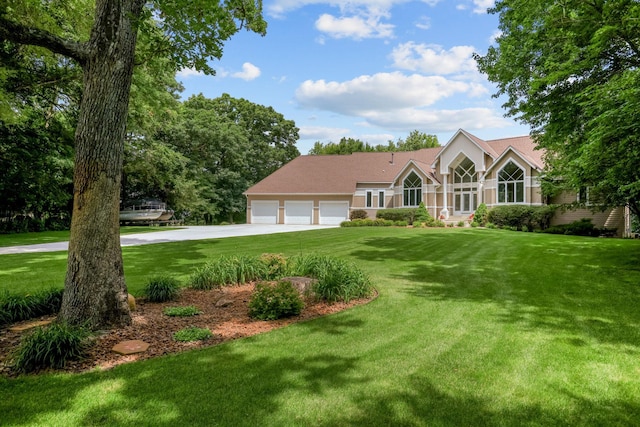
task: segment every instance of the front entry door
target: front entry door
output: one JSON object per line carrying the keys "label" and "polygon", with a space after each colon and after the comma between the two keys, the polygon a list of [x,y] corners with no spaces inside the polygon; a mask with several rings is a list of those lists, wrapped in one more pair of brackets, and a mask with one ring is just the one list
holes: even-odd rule
{"label": "front entry door", "polygon": [[455,194],[455,214],[468,214],[472,213],[476,210],[477,206],[477,192],[473,191],[462,191]]}

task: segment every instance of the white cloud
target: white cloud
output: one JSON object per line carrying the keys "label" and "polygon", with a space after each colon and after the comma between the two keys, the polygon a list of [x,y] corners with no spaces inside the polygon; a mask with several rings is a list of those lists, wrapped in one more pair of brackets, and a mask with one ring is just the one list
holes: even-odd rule
{"label": "white cloud", "polygon": [[232,77],[239,78],[244,80],[249,81],[253,80],[257,78],[261,75],[261,70],[257,67],[249,62],[245,62],[242,67],[242,71],[233,73],[231,75]]}
{"label": "white cloud", "polygon": [[299,135],[301,140],[302,139],[318,141],[330,141],[337,142],[343,137],[347,135],[351,132],[350,129],[344,128],[323,127],[313,126],[300,126]]}
{"label": "white cloud", "polygon": [[488,11],[486,10],[494,6],[495,2],[494,0],[473,0],[474,6],[475,6],[473,11],[477,14],[484,14]]}
{"label": "white cloud", "polygon": [[358,116],[370,111],[391,111],[408,107],[429,106],[442,99],[458,94],[465,94],[476,97],[480,91],[481,85],[446,79],[440,76],[407,75],[397,72],[392,73],[379,73],[371,76],[365,75],[346,82],[327,82],[323,80],[313,81],[309,80],[302,83],[296,91],[296,100],[304,107],[331,111],[352,116]]}
{"label": "white cloud", "polygon": [[416,27],[423,30],[427,30],[432,27],[431,26],[431,20],[428,16],[424,16],[420,18],[420,20],[416,23]]}
{"label": "white cloud", "polygon": [[391,129],[405,130],[422,129],[431,132],[452,132],[460,128],[471,130],[506,127],[513,124],[490,108],[469,108],[457,110],[433,110],[414,108],[409,108],[390,112],[371,112],[366,115],[368,122],[374,125]]}
{"label": "white cloud", "polygon": [[393,50],[390,56],[394,62],[394,67],[411,71],[417,71],[432,74],[455,74],[466,73],[477,70],[476,63],[472,56],[475,50],[473,46],[455,46],[446,51],[442,46],[427,44],[417,44],[413,42],[408,42],[399,45]]}
{"label": "white cloud", "polygon": [[[394,25],[382,22],[383,18],[390,18],[390,10],[396,5],[407,3],[413,0],[273,0],[266,8],[267,15],[282,19],[289,12],[310,5],[322,5],[339,9],[339,15],[325,13],[319,16],[316,22],[316,28],[328,36],[335,38],[344,38],[351,37],[358,40],[366,38],[388,38],[393,37]],[[433,6],[443,0],[420,0],[428,6]],[[417,25],[422,28],[430,23],[421,22]]]}
{"label": "white cloud", "polygon": [[501,36],[502,35],[502,31],[501,30],[497,30],[490,36],[489,43],[492,44],[496,43],[497,38]]}
{"label": "white cloud", "polygon": [[334,38],[352,38],[358,40],[369,38],[385,38],[392,37],[394,26],[390,24],[385,24],[380,22],[381,17],[372,15],[366,16],[341,17],[337,18],[328,14],[322,14],[316,22],[316,28],[320,31]]}
{"label": "white cloud", "polygon": [[206,75],[204,73],[193,68],[183,68],[176,73],[176,77],[179,78],[188,78],[196,76],[202,76]]}

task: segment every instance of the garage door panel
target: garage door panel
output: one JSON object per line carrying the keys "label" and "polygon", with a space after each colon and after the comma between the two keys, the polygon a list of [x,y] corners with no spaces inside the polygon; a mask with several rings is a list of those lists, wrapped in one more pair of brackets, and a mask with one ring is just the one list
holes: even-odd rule
{"label": "garage door panel", "polygon": [[251,205],[251,222],[254,224],[277,224],[278,206],[278,201],[254,201]]}
{"label": "garage door panel", "polygon": [[313,206],[313,202],[309,201],[285,201],[285,224],[307,225],[312,224]]}
{"label": "garage door panel", "polygon": [[349,210],[349,206],[348,202],[320,202],[319,211],[319,215],[320,219],[319,223],[322,225],[336,225],[348,219]]}

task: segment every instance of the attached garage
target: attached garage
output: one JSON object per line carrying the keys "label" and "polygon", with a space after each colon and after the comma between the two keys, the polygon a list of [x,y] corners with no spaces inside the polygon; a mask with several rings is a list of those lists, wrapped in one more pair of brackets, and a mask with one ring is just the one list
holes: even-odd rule
{"label": "attached garage", "polygon": [[251,206],[251,224],[277,224],[278,214],[278,201],[252,201]]}
{"label": "attached garage", "polygon": [[349,218],[349,202],[343,201],[333,202],[330,201],[326,202],[320,202],[319,207],[319,225],[337,225]]}
{"label": "attached garage", "polygon": [[285,201],[285,217],[284,224],[307,225],[312,224],[313,214],[313,201]]}

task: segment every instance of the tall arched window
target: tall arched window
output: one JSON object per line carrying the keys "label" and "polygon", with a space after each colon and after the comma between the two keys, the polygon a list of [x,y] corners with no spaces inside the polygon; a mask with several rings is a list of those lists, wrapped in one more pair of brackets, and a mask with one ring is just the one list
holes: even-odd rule
{"label": "tall arched window", "polygon": [[512,161],[508,161],[498,174],[498,203],[524,203],[524,171]]}
{"label": "tall arched window", "polygon": [[405,179],[403,183],[404,194],[403,201],[404,206],[414,207],[419,205],[422,200],[422,180],[416,173],[412,171]]}
{"label": "tall arched window", "polygon": [[477,180],[474,163],[469,159],[465,158],[455,170],[454,173],[454,183],[468,183],[477,182]]}

